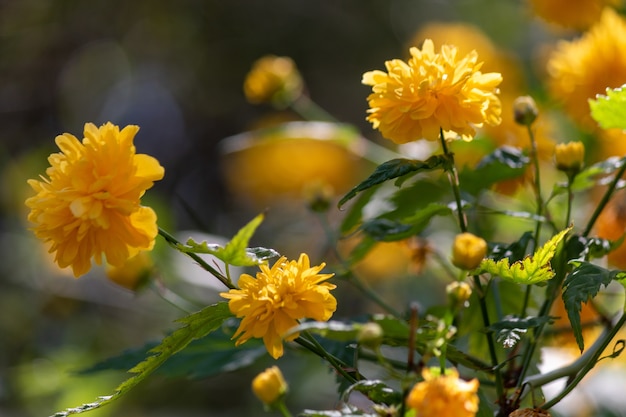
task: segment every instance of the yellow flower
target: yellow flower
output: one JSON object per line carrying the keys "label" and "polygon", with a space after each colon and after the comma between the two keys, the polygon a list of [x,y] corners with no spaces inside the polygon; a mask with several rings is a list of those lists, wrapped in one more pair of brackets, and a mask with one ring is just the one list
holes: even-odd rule
{"label": "yellow flower", "polygon": [[284,395],[288,388],[281,371],[276,365],[267,369],[255,377],[252,383],[252,389],[255,395],[266,405],[272,405]]}
{"label": "yellow flower", "polygon": [[543,410],[539,408],[526,408],[524,409],[519,409],[514,411],[509,414],[509,417],[551,417],[550,411]]}
{"label": "yellow flower", "polygon": [[303,87],[303,82],[294,62],[288,57],[280,57],[269,55],[257,60],[248,74],[244,82],[244,93],[249,102],[256,104],[258,103],[271,102],[276,105],[285,106],[289,104],[293,101],[301,94]]}
{"label": "yellow flower", "polygon": [[133,291],[138,289],[148,282],[154,269],[154,265],[152,260],[146,251],[141,251],[136,255],[128,259],[123,265],[119,266],[108,265],[106,271],[106,275],[109,280],[123,287]]}
{"label": "yellow flower", "polygon": [[154,210],[140,205],[140,199],[146,190],[163,177],[164,171],[156,159],[144,154],[136,154],[133,139],[140,127],[130,125],[120,131],[118,126],[108,123],[100,127],[87,123],[84,130],[85,137],[82,142],[68,132],[56,137],[56,144],[62,152],[52,154],[48,159],[51,166],[46,171],[47,178],[42,175],[40,180],[31,179],[27,182],[38,193],[26,200],[26,204],[31,210],[27,218],[35,224],[33,230],[36,236],[50,244],[49,252],[55,253],[55,262],[62,268],[71,266],[76,277],[86,274],[91,267],[91,257],[100,265],[104,254],[108,263],[115,266],[122,266],[126,260],[142,250],[151,249],[158,231]]}
{"label": "yellow flower", "polygon": [[409,142],[424,138],[433,141],[438,141],[440,130],[455,132],[465,140],[471,140],[476,133],[476,129],[486,123],[492,125],[500,123],[501,106],[497,95],[502,76],[498,73],[481,73],[477,53],[473,51],[464,57],[459,57],[455,46],[443,45],[440,53],[435,53],[434,44],[430,39],[426,39],[421,50],[414,47],[410,49],[411,58],[407,62],[397,59],[385,62],[388,73],[377,70],[364,73],[362,83],[371,86],[373,93],[368,96],[369,107],[367,120],[386,138],[398,144]]}
{"label": "yellow flower", "polygon": [[[233,289],[220,295],[229,300],[229,310],[239,318],[243,318],[233,338],[238,338],[236,345],[240,345],[251,338],[262,338],[270,355],[276,359],[283,355],[283,336],[292,328],[298,325],[298,320],[308,318],[319,321],[327,321],[336,309],[337,301],[329,292],[337,286],[325,281],[335,274],[319,274],[326,264],[311,267],[307,254],[301,254],[298,261],[289,261],[283,256],[270,268],[266,265],[260,265],[261,271],[257,273],[256,278],[246,274],[241,275],[239,282],[240,289]],[[295,332],[284,339],[291,342],[300,335]]]}
{"label": "yellow flower", "polygon": [[461,269],[470,270],[477,268],[486,255],[487,249],[487,244],[485,240],[470,233],[462,233],[457,235],[453,243],[452,260],[454,265]]}
{"label": "yellow flower", "polygon": [[579,141],[570,142],[561,144],[557,144],[555,148],[555,162],[558,170],[570,172],[578,172],[582,167],[584,160],[584,155],[585,149],[583,143]]}
{"label": "yellow flower", "polygon": [[566,28],[585,29],[589,27],[599,19],[605,6],[610,6],[617,7],[622,4],[622,0],[530,0],[533,13],[548,22],[553,23]]}
{"label": "yellow flower", "polygon": [[477,379],[466,381],[460,379],[457,371],[453,369],[446,371],[446,375],[442,376],[433,376],[427,368],[423,373],[424,381],[415,385],[408,396],[406,402],[409,407],[416,410],[416,417],[444,416],[449,417],[471,417],[475,416],[478,410],[479,400],[477,393],[479,382]]}
{"label": "yellow flower", "polygon": [[547,68],[549,77],[548,84],[549,90],[552,96],[563,103],[566,110],[582,127],[590,129],[596,128],[596,123],[591,119],[588,100],[599,94],[605,93],[607,87],[616,88],[626,83],[626,56],[624,52],[626,48],[626,21],[613,10],[608,8],[603,11],[600,21],[590,28],[588,32],[578,39],[569,42],[563,41],[559,43],[548,61]]}

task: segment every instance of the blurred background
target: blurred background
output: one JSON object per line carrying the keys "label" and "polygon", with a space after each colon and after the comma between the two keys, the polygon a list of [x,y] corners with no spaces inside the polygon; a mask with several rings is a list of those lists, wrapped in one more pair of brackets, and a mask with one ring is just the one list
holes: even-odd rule
{"label": "blurred background", "polygon": [[[74,372],[127,349],[161,338],[182,312],[164,300],[167,294],[149,290],[133,292],[108,280],[100,268],[76,281],[69,273],[55,269],[40,243],[27,231],[25,198],[32,194],[25,181],[44,172],[57,135],[67,131],[81,138],[84,122],[140,125],[135,142],[138,152],[155,156],[165,168],[166,175],[142,200],[157,211],[160,225],[183,239],[192,235],[215,242],[230,236],[259,212],[267,210],[266,220],[254,238],[253,245],[271,247],[291,257],[306,250],[319,262],[325,240],[323,225],[307,207],[311,202],[303,187],[277,194],[271,180],[290,177],[290,173],[276,167],[285,162],[294,164],[291,154],[263,154],[240,161],[232,153],[252,145],[243,139],[225,139],[259,127],[302,118],[294,111],[246,101],[242,84],[254,61],[267,54],[291,57],[304,80],[305,94],[337,120],[347,125],[349,140],[364,140],[395,151],[365,120],[369,88],[360,84],[363,72],[384,68],[384,60],[407,57],[409,45],[419,46],[426,35],[443,42],[449,29],[431,26],[436,23],[470,25],[491,52],[496,51],[513,76],[501,86],[507,98],[522,94],[544,95],[541,85],[543,49],[557,38],[572,37],[577,33],[555,28],[533,16],[524,0],[345,0],[323,1],[279,0],[90,1],[0,0],[0,334],[0,415],[4,417],[42,416],[107,395],[126,375],[122,372],[104,372],[83,377]],[[265,357],[245,370],[183,383],[160,377],[151,378],[116,404],[89,414],[95,416],[201,416],[258,415],[259,404],[248,388],[253,376],[274,362]],[[337,398],[330,373],[312,372],[318,362],[287,355],[280,366],[292,385],[294,409],[333,407]],[[162,280],[199,305],[217,300],[217,292],[193,262],[177,258],[159,241],[156,253],[169,253],[161,258]],[[338,169],[329,199],[335,198],[367,175],[375,161],[365,161],[357,145],[345,154],[337,154],[325,171]],[[392,247],[382,258],[399,267],[398,274],[411,275],[411,253]],[[369,311],[355,301],[337,314]],[[330,225],[342,216],[331,202]],[[304,135],[334,136],[333,129]],[[248,178],[266,175],[261,183],[248,184]]]}

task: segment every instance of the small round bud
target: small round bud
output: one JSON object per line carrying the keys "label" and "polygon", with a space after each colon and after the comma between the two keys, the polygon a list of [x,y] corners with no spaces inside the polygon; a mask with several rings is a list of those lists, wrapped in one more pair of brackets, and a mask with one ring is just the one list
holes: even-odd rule
{"label": "small round bud", "polygon": [[468,283],[456,281],[451,283],[446,286],[446,291],[449,300],[452,306],[462,307],[466,304],[470,297],[472,293],[472,289]]}
{"label": "small round bud", "polygon": [[255,104],[269,102],[279,107],[283,107],[287,106],[295,100],[302,92],[304,83],[298,70],[292,59],[288,57],[279,57],[271,55],[267,55],[257,60],[248,74],[244,82],[244,93],[249,102]]}
{"label": "small round bud", "polygon": [[252,389],[255,395],[265,404],[269,406],[277,402],[287,391],[288,387],[280,370],[276,365],[267,369],[255,377],[252,382]]}
{"label": "small round bud", "polygon": [[364,346],[372,348],[376,348],[381,344],[383,336],[383,329],[379,324],[370,322],[363,325],[360,330],[357,339],[358,343]]}
{"label": "small round bud", "polygon": [[526,408],[524,409],[519,409],[514,411],[509,414],[509,417],[551,417],[551,415],[548,411],[537,408]]}
{"label": "small round bud", "polygon": [[538,109],[535,102],[533,98],[529,96],[520,96],[515,99],[513,104],[514,116],[515,122],[521,125],[526,126],[530,126],[536,119],[538,115]]}
{"label": "small round bud", "polygon": [[452,263],[457,267],[464,270],[472,270],[478,267],[486,255],[487,249],[487,244],[485,240],[468,232],[457,235],[454,241],[452,251]]}
{"label": "small round bud", "polygon": [[562,144],[557,144],[555,147],[555,162],[557,169],[569,173],[578,173],[582,167],[584,159],[585,148],[582,142],[578,141],[575,141]]}

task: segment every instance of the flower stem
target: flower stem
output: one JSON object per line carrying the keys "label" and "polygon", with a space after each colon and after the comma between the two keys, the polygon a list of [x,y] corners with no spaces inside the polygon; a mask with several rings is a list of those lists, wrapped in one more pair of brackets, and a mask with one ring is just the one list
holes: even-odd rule
{"label": "flower stem", "polygon": [[280,401],[276,403],[275,408],[281,413],[283,417],[292,417],[292,415],[288,409],[287,408],[283,400],[281,399]]}
{"label": "flower stem", "polygon": [[454,153],[449,152],[444,135],[443,129],[440,128],[440,137],[443,153],[448,158],[449,164],[446,169],[448,176],[454,195],[457,207],[457,211],[461,232],[467,232],[467,221],[463,210],[458,175],[454,161]]}
{"label": "flower stem", "polygon": [[295,341],[302,346],[306,348],[328,362],[333,368],[349,382],[352,384],[356,383],[358,379],[348,373],[345,369],[349,368],[348,365],[325,350],[313,336],[308,332],[302,332],[303,336],[298,337]]}
{"label": "flower stem", "polygon": [[623,175],[626,170],[626,163],[624,163],[616,175],[606,191],[591,217],[582,235],[582,236],[587,237],[589,234],[599,216],[612,196],[614,192],[619,181]]}
{"label": "flower stem", "polygon": [[159,227],[158,232],[170,245],[182,253],[188,256],[200,265],[204,269],[210,273],[214,276],[227,287],[230,289],[236,289],[235,285],[225,276],[218,271],[210,265],[195,253],[183,251],[179,248],[183,245],[176,238],[163,229]]}
{"label": "flower stem", "polygon": [[324,109],[318,105],[305,94],[301,94],[290,104],[290,108],[305,120],[314,121],[314,120],[332,122],[336,123],[338,120]]}

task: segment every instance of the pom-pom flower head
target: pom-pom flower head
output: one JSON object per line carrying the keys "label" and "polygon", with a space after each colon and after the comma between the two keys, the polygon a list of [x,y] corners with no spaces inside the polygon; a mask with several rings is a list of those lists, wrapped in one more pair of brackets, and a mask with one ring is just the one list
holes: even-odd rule
{"label": "pom-pom flower head", "polygon": [[50,166],[40,180],[27,181],[37,194],[27,199],[26,204],[31,210],[27,218],[35,224],[33,230],[36,236],[51,245],[49,251],[56,254],[55,261],[62,269],[70,265],[76,278],[86,273],[91,269],[91,258],[101,265],[104,256],[109,264],[120,267],[130,258],[142,250],[152,249],[158,231],[155,212],[150,208],[140,206],[140,199],[153,182],[163,178],[164,170],[156,159],[144,154],[136,154],[133,139],[140,127],[130,125],[121,130],[110,122],[99,128],[88,122],[84,130],[85,137],[82,142],[69,133],[57,136],[56,143],[61,152],[52,154],[48,159]]}
{"label": "pom-pom flower head", "polygon": [[499,73],[481,73],[477,53],[473,51],[464,57],[459,57],[455,46],[443,45],[439,54],[435,52],[434,45],[430,39],[426,39],[421,50],[414,47],[410,49],[411,58],[406,62],[396,59],[385,62],[387,72],[377,70],[368,72],[363,75],[363,84],[372,86],[372,94],[368,96],[369,107],[367,120],[386,138],[398,144],[410,142],[424,138],[433,141],[439,140],[440,128],[447,132],[454,132],[465,140],[471,140],[479,127],[485,123],[496,126],[501,120],[501,105],[497,94],[502,78]]}
{"label": "pom-pom flower head", "polygon": [[409,394],[406,400],[407,405],[416,410],[416,417],[438,416],[455,417],[474,417],[478,411],[479,401],[477,393],[479,386],[479,381],[476,379],[469,381],[460,380],[457,370],[451,369],[446,371],[446,375],[439,376],[433,375],[427,368],[423,372],[424,381],[415,385]]}
{"label": "pom-pom flower head", "polygon": [[[283,337],[289,330],[298,325],[298,320],[308,318],[320,321],[328,321],[336,309],[336,299],[329,292],[337,286],[326,281],[334,274],[319,274],[326,264],[311,267],[307,254],[301,254],[298,261],[289,261],[283,256],[270,268],[266,265],[260,265],[261,271],[257,273],[256,278],[246,274],[241,275],[239,282],[240,289],[232,289],[226,293],[221,293],[222,297],[229,299],[229,310],[239,318],[243,318],[233,338],[238,338],[236,345],[244,343],[251,338],[262,338],[270,355],[276,359],[283,355]],[[300,334],[294,333],[285,338],[287,342],[297,338]]]}

